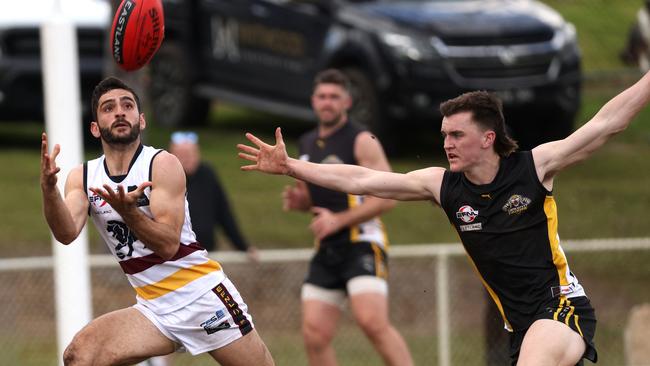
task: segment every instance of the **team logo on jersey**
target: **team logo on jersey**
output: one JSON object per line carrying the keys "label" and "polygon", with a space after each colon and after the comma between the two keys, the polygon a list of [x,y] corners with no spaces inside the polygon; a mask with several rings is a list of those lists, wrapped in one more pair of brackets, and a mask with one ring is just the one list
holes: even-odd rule
{"label": "team logo on jersey", "polygon": [[527,210],[528,206],[532,201],[532,200],[526,197],[522,196],[518,194],[515,194],[510,197],[506,203],[501,209],[506,212],[510,215],[514,215],[519,214]]}
{"label": "team logo on jersey", "polygon": [[[148,198],[143,192],[141,196],[137,199],[136,206],[139,207],[145,206],[149,206],[150,203]],[[127,187],[127,192],[131,192],[136,190],[139,186],[133,185]]]}
{"label": "team logo on jersey", "polygon": [[332,154],[327,156],[320,162],[323,164],[343,164],[343,161],[336,155]]}
{"label": "team logo on jersey", "polygon": [[474,209],[470,206],[469,205],[465,205],[460,208],[456,214],[456,217],[466,223],[470,223],[473,222],[478,215],[479,211]]}
{"label": "team logo on jersey", "polygon": [[[125,223],[115,220],[110,220],[107,222],[107,226],[106,230],[111,233],[114,238],[119,242],[115,247],[115,252],[117,256],[121,259],[132,255],[134,249],[133,244],[137,239],[133,233],[128,227]],[[127,248],[127,253],[125,254],[123,250],[125,248]]]}

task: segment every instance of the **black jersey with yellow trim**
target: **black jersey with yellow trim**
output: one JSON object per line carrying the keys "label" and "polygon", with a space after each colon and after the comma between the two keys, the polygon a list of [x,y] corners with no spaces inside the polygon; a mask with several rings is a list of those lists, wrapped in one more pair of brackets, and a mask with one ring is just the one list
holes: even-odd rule
{"label": "black jersey with yellow trim", "polygon": [[[325,138],[319,137],[318,127],[306,133],[299,139],[299,149],[300,159],[322,164],[346,164],[359,165],[354,153],[354,147],[357,136],[366,130],[349,121]],[[383,246],[388,242],[379,218],[369,222],[345,228],[323,239],[320,243],[333,242],[344,242],[371,241]],[[313,206],[326,208],[334,212],[341,212],[363,203],[363,196],[352,195],[328,189],[311,183],[307,183]],[[364,230],[369,232],[364,234]]]}
{"label": "black jersey with yellow trim", "polygon": [[538,313],[549,299],[560,296],[585,296],[582,287],[569,269],[566,257],[559,243],[557,209],[552,193],[541,184],[537,176],[531,151],[516,152],[501,160],[498,173],[491,183],[483,185],[475,185],[468,180],[463,173],[446,171],[444,176],[441,189],[441,205],[458,234],[472,263],[479,274],[483,283],[502,313],[506,326],[510,330],[521,330],[529,327],[534,314]]}

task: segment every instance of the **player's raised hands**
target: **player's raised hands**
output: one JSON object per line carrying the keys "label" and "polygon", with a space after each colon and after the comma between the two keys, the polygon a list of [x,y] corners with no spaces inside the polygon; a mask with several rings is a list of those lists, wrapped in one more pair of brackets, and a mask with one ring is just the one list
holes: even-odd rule
{"label": "player's raised hands", "polygon": [[62,169],[56,165],[56,158],[60,151],[60,145],[56,144],[51,154],[49,154],[47,137],[46,133],[42,133],[41,150],[41,166],[40,183],[43,188],[50,188],[56,186],[57,180],[57,173]]}
{"label": "player's raised hands", "polygon": [[240,170],[249,171],[256,170],[267,173],[274,174],[287,174],[289,170],[287,164],[289,158],[283,140],[280,127],[275,130],[276,145],[269,145],[250,133],[246,133],[246,138],[253,143],[256,147],[249,146],[244,144],[238,144],[237,147],[240,151],[238,154],[239,157],[253,162],[254,164],[242,166]]}
{"label": "player's raised hands", "polygon": [[152,182],[144,182],[135,190],[127,193],[122,185],[117,185],[117,190],[114,190],[108,185],[104,183],[103,188],[90,187],[89,190],[101,197],[105,201],[114,209],[123,216],[127,214],[129,209],[133,209],[137,207],[137,201],[143,194],[145,188],[152,186]]}

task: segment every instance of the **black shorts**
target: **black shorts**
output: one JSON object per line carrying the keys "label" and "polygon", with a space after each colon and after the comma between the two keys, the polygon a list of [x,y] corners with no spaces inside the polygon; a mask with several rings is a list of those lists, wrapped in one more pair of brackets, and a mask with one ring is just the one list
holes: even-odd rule
{"label": "black shorts", "polygon": [[[597,362],[597,352],[593,342],[596,326],[596,322],[595,311],[586,296],[581,297],[567,298],[562,297],[551,300],[547,305],[543,307],[541,312],[535,315],[533,322],[540,319],[549,319],[559,321],[566,324],[574,331],[581,335],[586,345],[586,349],[583,355],[583,359],[587,359],[593,362]],[[511,365],[515,366],[518,359],[521,346],[527,329],[526,330],[516,331],[510,334],[510,346]],[[576,366],[584,365],[582,359]]]}
{"label": "black shorts", "polygon": [[355,277],[366,275],[387,279],[388,275],[387,255],[383,248],[376,244],[368,242],[338,242],[322,244],[310,262],[309,272],[304,282],[320,287],[328,289],[346,289],[346,285],[349,280]]}

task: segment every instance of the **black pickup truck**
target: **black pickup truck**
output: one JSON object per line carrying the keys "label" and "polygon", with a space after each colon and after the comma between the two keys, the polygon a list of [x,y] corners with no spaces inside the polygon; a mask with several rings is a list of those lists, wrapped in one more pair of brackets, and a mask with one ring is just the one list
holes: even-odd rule
{"label": "black pickup truck", "polygon": [[416,123],[440,123],[438,104],[467,90],[489,90],[498,93],[503,99],[511,129],[524,148],[564,136],[571,131],[581,96],[581,58],[574,27],[548,6],[536,1],[501,0],[201,0],[164,0],[166,37],[162,47],[151,63],[151,96],[155,121],[164,125],[203,124],[212,99],[218,99],[288,117],[313,120],[310,104],[312,80],[317,71],[330,67],[341,68],[352,79],[355,104],[351,112],[353,118],[386,139]]}

